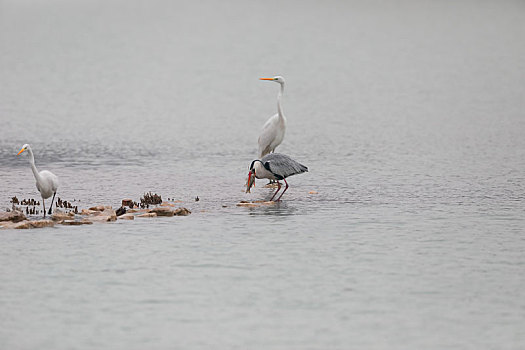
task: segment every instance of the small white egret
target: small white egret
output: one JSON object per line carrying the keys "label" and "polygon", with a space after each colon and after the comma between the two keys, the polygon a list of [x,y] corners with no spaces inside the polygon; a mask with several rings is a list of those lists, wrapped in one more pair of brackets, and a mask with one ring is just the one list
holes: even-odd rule
{"label": "small white egret", "polygon": [[49,171],[45,170],[38,172],[36,167],[33,153],[31,148],[29,144],[25,144],[22,148],[17,155],[19,155],[23,152],[27,150],[29,155],[29,159],[32,171],[36,180],[36,186],[42,197],[42,202],[44,210],[44,218],[46,214],[46,212],[44,200],[50,198],[52,195],[53,197],[50,208],[48,214],[52,214],[52,208],[57,189],[59,184],[58,177]]}
{"label": "small white egret", "polygon": [[[261,159],[252,161],[248,177],[246,192],[250,192],[250,188],[255,183],[255,177],[260,179],[265,178],[272,180],[284,180],[286,186],[284,190],[276,201],[279,201],[283,194],[285,193],[289,186],[286,180],[287,177],[301,173],[308,172],[308,168],[286,155],[277,153],[273,153],[265,156]],[[281,189],[281,184],[277,181],[278,188],[269,201],[271,201]]]}
{"label": "small white egret", "polygon": [[286,129],[286,119],[282,111],[281,102],[281,98],[284,91],[285,79],[281,76],[276,76],[272,78],[260,78],[260,80],[266,80],[276,82],[280,84],[280,88],[277,99],[277,114],[269,118],[263,127],[260,135],[258,139],[259,151],[259,159],[270,153],[275,151],[275,148],[283,141]]}

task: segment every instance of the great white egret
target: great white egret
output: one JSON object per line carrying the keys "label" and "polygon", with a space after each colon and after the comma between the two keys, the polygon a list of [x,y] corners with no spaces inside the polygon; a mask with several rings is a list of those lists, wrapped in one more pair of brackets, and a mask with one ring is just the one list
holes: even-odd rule
{"label": "great white egret", "polygon": [[[251,187],[255,181],[255,177],[260,179],[265,178],[272,180],[284,180],[286,186],[284,190],[276,201],[279,201],[283,194],[285,193],[289,186],[286,180],[287,177],[294,175],[303,173],[308,171],[307,167],[299,163],[286,155],[277,153],[272,153],[263,157],[259,160],[252,161],[249,172],[246,192],[249,192]],[[273,195],[270,200],[271,201],[281,189],[281,185],[277,181],[278,187],[277,191]]]}
{"label": "great white egret", "polygon": [[29,155],[29,159],[32,171],[36,180],[36,186],[42,197],[42,202],[44,210],[44,218],[46,214],[45,204],[44,200],[50,198],[52,195],[53,197],[50,208],[48,214],[51,215],[54,200],[59,183],[57,176],[49,171],[45,170],[38,172],[38,171],[35,165],[34,155],[31,148],[29,144],[25,144],[22,148],[17,155],[19,155],[23,152],[27,150]]}
{"label": "great white egret", "polygon": [[280,84],[280,88],[277,99],[277,114],[269,118],[263,127],[260,135],[258,139],[259,153],[259,159],[270,153],[275,151],[275,148],[283,141],[286,129],[286,119],[282,111],[281,102],[281,98],[284,91],[285,79],[281,76],[276,76],[272,78],[260,78],[260,80],[266,80],[276,82]]}

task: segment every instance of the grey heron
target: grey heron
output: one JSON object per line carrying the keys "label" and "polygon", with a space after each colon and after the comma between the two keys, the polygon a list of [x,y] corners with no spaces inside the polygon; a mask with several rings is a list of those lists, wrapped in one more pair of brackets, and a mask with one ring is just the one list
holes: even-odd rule
{"label": "grey heron", "polygon": [[45,204],[44,200],[50,198],[52,194],[53,198],[49,210],[48,214],[52,214],[52,208],[57,189],[59,184],[58,177],[54,174],[46,170],[38,171],[35,165],[34,155],[32,150],[29,144],[24,144],[22,148],[17,155],[19,155],[23,152],[27,150],[29,155],[29,160],[31,167],[33,173],[36,180],[36,186],[42,197],[42,202],[44,210],[44,218],[46,214]]}
{"label": "grey heron", "polygon": [[[289,186],[286,180],[287,177],[294,175],[303,173],[308,171],[307,167],[299,163],[286,155],[277,153],[272,153],[266,155],[259,160],[259,159],[252,161],[248,177],[246,192],[250,192],[250,189],[254,183],[256,178],[260,179],[265,178],[272,180],[282,180],[285,182],[286,186],[282,193],[275,201],[279,201],[283,194],[285,193]],[[278,188],[269,201],[272,201],[281,188],[281,184],[277,181]]]}

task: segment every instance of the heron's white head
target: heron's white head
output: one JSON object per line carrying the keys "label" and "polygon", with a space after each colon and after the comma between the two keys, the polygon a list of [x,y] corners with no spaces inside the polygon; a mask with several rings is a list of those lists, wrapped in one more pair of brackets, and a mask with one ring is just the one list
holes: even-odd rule
{"label": "heron's white head", "polygon": [[28,144],[24,144],[22,148],[18,153],[17,155],[19,155],[25,151],[29,148],[30,148],[30,145]]}
{"label": "heron's white head", "polygon": [[281,76],[276,76],[272,78],[260,78],[260,80],[264,80],[273,81],[278,83],[282,85],[284,85],[285,81],[283,77]]}

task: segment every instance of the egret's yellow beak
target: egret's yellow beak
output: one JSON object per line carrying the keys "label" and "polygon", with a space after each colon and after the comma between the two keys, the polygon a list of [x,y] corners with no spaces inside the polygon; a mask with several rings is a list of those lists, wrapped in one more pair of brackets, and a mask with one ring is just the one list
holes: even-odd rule
{"label": "egret's yellow beak", "polygon": [[272,81],[275,79],[271,78],[260,78],[260,80],[267,80]]}
{"label": "egret's yellow beak", "polygon": [[19,155],[27,149],[23,148],[18,152],[17,157]]}

